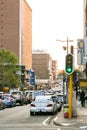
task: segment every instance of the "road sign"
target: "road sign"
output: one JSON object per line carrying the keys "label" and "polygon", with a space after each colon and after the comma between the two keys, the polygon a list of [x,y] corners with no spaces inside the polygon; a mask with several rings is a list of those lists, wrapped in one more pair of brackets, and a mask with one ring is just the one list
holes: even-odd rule
{"label": "road sign", "polygon": [[84,40],[82,39],[77,39],[77,64],[80,65],[84,64],[83,60],[84,58],[83,59],[84,55]]}
{"label": "road sign", "polygon": [[85,79],[80,79],[80,87],[87,87],[87,80]]}
{"label": "road sign", "polygon": [[84,40],[84,58],[87,63],[87,37],[85,37]]}

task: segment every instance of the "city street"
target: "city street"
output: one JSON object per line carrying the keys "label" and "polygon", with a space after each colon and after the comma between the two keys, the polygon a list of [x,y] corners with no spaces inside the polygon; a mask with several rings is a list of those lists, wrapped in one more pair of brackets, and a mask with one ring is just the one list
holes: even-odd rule
{"label": "city street", "polygon": [[15,129],[18,128],[22,128],[20,127],[25,128],[29,127],[27,128],[32,128],[32,125],[34,129],[35,128],[38,126],[42,128],[42,126],[44,126],[50,123],[50,122],[54,116],[46,115],[47,114],[43,115],[40,115],[30,116],[29,111],[29,105],[26,105],[22,106],[18,106],[11,108],[7,108],[3,110],[0,111],[0,130],[2,130],[2,128],[7,130],[11,128]]}
{"label": "city street", "polygon": [[25,130],[79,130],[79,128],[74,128],[74,125],[73,127],[69,126],[71,127],[66,127],[58,126],[54,125],[52,121],[55,117],[57,115],[53,116],[49,115],[45,114],[45,115],[42,114],[38,115],[30,116],[29,111],[29,105],[26,105],[22,106],[18,106],[11,108],[7,108],[3,110],[0,111],[0,130],[20,130],[18,129]]}
{"label": "city street", "polygon": [[87,0],[51,0],[0,0],[0,130],[83,130],[87,130]]}

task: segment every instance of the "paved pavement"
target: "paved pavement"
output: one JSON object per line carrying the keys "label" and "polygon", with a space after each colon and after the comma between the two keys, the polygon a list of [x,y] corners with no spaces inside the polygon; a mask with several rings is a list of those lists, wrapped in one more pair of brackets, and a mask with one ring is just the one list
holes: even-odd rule
{"label": "paved pavement", "polygon": [[85,107],[82,107],[79,100],[78,102],[77,100],[76,107],[77,105],[77,110],[76,108],[77,112],[76,116],[75,116],[71,118],[65,118],[64,116],[64,112],[63,108],[62,111],[58,113],[55,119],[54,120],[54,124],[61,126],[70,126],[74,125],[76,128],[76,126],[79,127],[83,127],[87,128],[87,103],[86,101]]}

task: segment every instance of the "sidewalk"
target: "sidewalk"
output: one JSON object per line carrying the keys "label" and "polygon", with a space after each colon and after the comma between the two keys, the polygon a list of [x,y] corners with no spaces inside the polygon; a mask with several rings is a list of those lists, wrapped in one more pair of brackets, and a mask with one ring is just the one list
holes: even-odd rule
{"label": "sidewalk", "polygon": [[87,100],[85,106],[86,107],[82,107],[79,101],[77,101],[77,115],[75,117],[69,118],[64,118],[64,114],[63,109],[61,110],[62,111],[57,114],[56,118],[54,118],[54,124],[62,126],[68,126],[75,125],[73,126],[78,125],[76,126],[86,125],[87,127]]}

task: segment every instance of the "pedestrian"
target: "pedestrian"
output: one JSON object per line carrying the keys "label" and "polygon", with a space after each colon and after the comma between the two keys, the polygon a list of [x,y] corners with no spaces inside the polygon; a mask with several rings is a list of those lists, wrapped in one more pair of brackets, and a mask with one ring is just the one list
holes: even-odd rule
{"label": "pedestrian", "polygon": [[82,90],[80,94],[80,99],[82,107],[85,107],[85,92]]}

